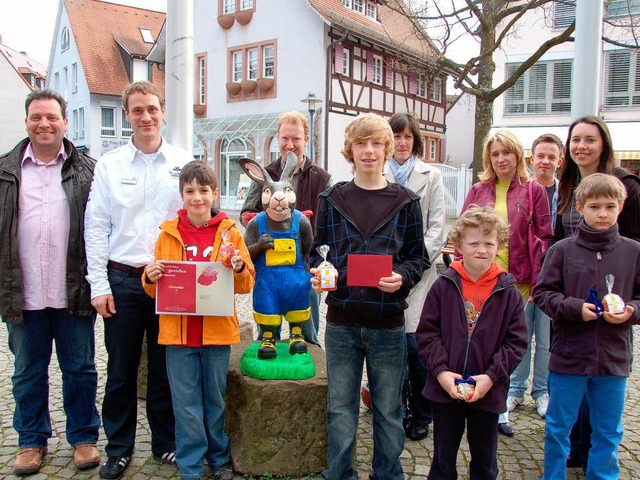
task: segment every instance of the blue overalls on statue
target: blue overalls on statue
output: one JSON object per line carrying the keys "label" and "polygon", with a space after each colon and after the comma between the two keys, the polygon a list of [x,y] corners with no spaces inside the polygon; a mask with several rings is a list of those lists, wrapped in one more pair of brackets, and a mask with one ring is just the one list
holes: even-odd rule
{"label": "blue overalls on statue", "polygon": [[310,316],[310,305],[309,294],[311,286],[310,281],[311,276],[306,270],[300,252],[300,220],[303,213],[294,209],[292,213],[291,229],[287,232],[268,231],[266,212],[259,212],[256,217],[258,228],[258,236],[268,233],[273,237],[275,249],[267,251],[254,262],[256,272],[255,285],[253,291],[253,298],[254,320],[258,325],[273,326],[280,326],[282,315],[290,323],[297,324],[308,320]]}

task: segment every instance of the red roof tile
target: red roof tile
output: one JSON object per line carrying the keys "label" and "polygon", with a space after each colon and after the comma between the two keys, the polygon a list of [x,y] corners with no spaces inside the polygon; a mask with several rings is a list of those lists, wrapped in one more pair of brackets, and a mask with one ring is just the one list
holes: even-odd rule
{"label": "red roof tile", "polygon": [[[65,5],[82,66],[91,93],[120,96],[130,82],[115,38],[119,39],[130,53],[146,55],[154,45],[143,43],[140,27],[149,29],[155,39],[158,35],[165,19],[165,13],[114,4],[97,0],[66,0]],[[154,65],[152,76],[154,83],[164,90],[164,73]]]}
{"label": "red roof tile", "polygon": [[371,39],[385,44],[403,52],[427,59],[431,58],[439,53],[422,28],[414,26],[413,21],[406,15],[402,15],[399,11],[408,11],[406,4],[401,0],[388,0],[387,3],[391,4],[393,8],[383,4],[378,4],[378,22],[349,8],[345,7],[341,0],[308,0],[312,7],[330,23],[344,27]]}

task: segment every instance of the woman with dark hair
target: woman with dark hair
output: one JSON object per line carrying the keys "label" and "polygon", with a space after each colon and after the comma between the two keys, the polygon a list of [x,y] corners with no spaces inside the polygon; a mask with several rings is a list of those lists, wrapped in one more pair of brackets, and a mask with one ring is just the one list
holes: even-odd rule
{"label": "woman with dark hair", "polygon": [[[570,125],[565,148],[565,162],[561,165],[558,192],[558,213],[554,233],[550,245],[564,238],[571,236],[576,232],[580,217],[576,209],[574,193],[582,179],[593,173],[605,173],[614,175],[621,180],[627,190],[627,198],[618,219],[618,226],[620,235],[640,241],[640,179],[622,168],[616,166],[611,136],[608,128],[603,119],[590,115],[578,118]],[[578,418],[571,432],[571,449],[567,463],[569,467],[581,467],[586,471],[590,444],[591,429],[588,405],[583,401]]]}
{"label": "woman with dark hair", "polygon": [[[483,151],[483,170],[479,176],[480,181],[472,186],[462,208],[462,214],[471,205],[490,206],[509,223],[510,234],[508,242],[497,254],[496,263],[515,277],[517,285],[527,305],[532,304],[531,290],[537,280],[541,264],[541,250],[530,243],[529,229],[532,224],[534,235],[545,243],[552,234],[549,202],[545,188],[531,179],[525,162],[523,146],[514,133],[507,130],[499,130],[488,135],[484,142]],[[498,432],[507,436],[514,436],[514,431],[508,420],[509,404],[498,419]]]}
{"label": "woman with dark hair", "polygon": [[575,208],[575,201],[574,192],[582,179],[592,173],[605,173],[614,175],[622,181],[627,191],[627,198],[618,220],[620,235],[640,241],[640,181],[638,177],[617,166],[615,161],[611,137],[609,130],[604,121],[599,117],[589,115],[576,119],[569,128],[568,136],[565,148],[565,161],[560,167],[558,215],[554,235],[550,243],[553,243],[574,233],[580,217]]}
{"label": "woman with dark hair", "polygon": [[415,116],[405,113],[396,113],[388,120],[394,135],[394,155],[388,163],[389,167],[385,174],[387,180],[405,186],[420,196],[420,202],[422,211],[425,249],[431,260],[431,267],[423,272],[421,281],[412,289],[407,298],[408,306],[404,313],[407,348],[408,381],[405,389],[407,393],[408,413],[405,430],[406,436],[412,440],[421,440],[427,436],[432,417],[430,402],[422,396],[427,376],[426,366],[417,351],[415,334],[427,293],[437,277],[435,259],[440,253],[444,240],[445,208],[444,187],[441,172],[422,160],[424,152],[424,141],[418,121]]}

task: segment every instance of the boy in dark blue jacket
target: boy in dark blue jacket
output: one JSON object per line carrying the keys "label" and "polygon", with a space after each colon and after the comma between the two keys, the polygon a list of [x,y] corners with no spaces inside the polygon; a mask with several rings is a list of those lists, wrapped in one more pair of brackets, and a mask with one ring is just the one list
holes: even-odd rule
{"label": "boy in dark blue jacket", "polygon": [[[581,401],[585,394],[590,410],[592,431],[586,478],[617,479],[619,475],[618,448],[622,438],[622,420],[627,378],[630,372],[632,356],[632,324],[640,324],[640,243],[619,235],[617,221],[627,194],[623,183],[612,175],[594,173],[584,178],[575,192],[577,210],[582,217],[575,235],[558,242],[548,250],[534,295],[534,302],[554,321],[548,383],[550,399],[546,420],[545,439],[544,479],[566,478],[566,461],[570,448],[569,432],[577,417]],[[619,313],[603,311],[597,306],[610,289],[626,303]]]}
{"label": "boy in dark blue jacket", "polygon": [[[383,175],[384,164],[392,157],[394,143],[392,131],[387,121],[375,114],[362,114],[351,122],[345,130],[344,157],[353,165],[355,176],[351,182],[340,182],[320,195],[316,218],[316,235],[313,246],[326,245],[330,246],[328,259],[338,270],[337,290],[329,292],[325,341],[328,383],[327,423],[328,433],[327,470],[322,473],[328,479],[357,479],[357,473],[353,467],[353,450],[358,422],[359,402],[363,365],[366,361],[374,418],[374,434],[373,479],[404,480],[404,475],[400,461],[404,443],[401,392],[406,361],[406,352],[403,311],[407,308],[406,297],[414,285],[420,281],[423,270],[430,266],[424,247],[422,216],[418,195],[399,185],[387,182]],[[391,255],[392,259],[392,275],[381,277],[375,287],[347,286],[347,266],[349,254]],[[322,261],[314,247],[310,264],[316,266]],[[313,278],[311,284],[320,293],[319,281]]]}
{"label": "boy in dark blue jacket", "polygon": [[456,459],[462,436],[466,426],[471,458],[469,470],[471,479],[495,479],[498,473],[497,454],[498,416],[504,411],[510,376],[521,360],[527,347],[527,331],[524,316],[524,301],[516,285],[515,278],[495,263],[496,254],[509,238],[508,228],[505,221],[491,207],[470,207],[461,215],[449,234],[449,238],[462,256],[462,261],[456,261],[436,280],[427,297],[416,334],[418,349],[427,366],[428,378],[423,394],[432,404],[434,427],[434,453],[428,480],[452,480],[457,478]]}

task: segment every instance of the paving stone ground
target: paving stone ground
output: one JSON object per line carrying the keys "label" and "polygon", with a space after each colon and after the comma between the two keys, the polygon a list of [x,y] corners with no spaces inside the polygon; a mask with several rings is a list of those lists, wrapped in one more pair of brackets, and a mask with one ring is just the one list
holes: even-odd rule
{"label": "paving stone ground", "polygon": [[[538,417],[532,399],[527,397],[525,405],[518,408],[510,416],[517,435],[510,439],[500,436],[498,458],[500,472],[498,478],[506,480],[537,480],[542,476],[544,420]],[[54,479],[98,479],[98,467],[82,473],[73,466],[72,451],[65,439],[65,419],[61,399],[61,377],[54,354],[50,370],[50,404],[53,435],[49,443],[49,454],[45,457],[44,466],[39,474],[28,477],[35,480]],[[13,358],[7,346],[7,331],[5,325],[0,325],[0,459],[0,478],[17,478],[12,475],[12,467],[17,450],[17,435],[12,428],[13,400],[11,393],[11,375],[13,371]],[[624,419],[624,436],[620,449],[621,479],[640,479],[640,375],[637,366],[629,379]],[[149,429],[145,417],[145,403],[140,399],[138,407],[138,425],[135,454],[123,478],[139,480],[155,478],[160,479],[178,478],[177,468],[157,463],[151,458]],[[427,439],[417,442],[406,440],[402,462],[407,479],[425,478],[428,472],[433,449],[431,432]],[[370,472],[372,449],[372,414],[361,407],[356,461],[359,479],[366,480]],[[101,405],[106,377],[106,352],[104,347],[102,319],[96,322],[96,359],[99,376],[98,401]],[[458,459],[459,479],[468,478],[469,451],[464,440]],[[249,296],[238,297],[238,309],[242,322],[251,322],[251,300]],[[585,478],[579,469],[569,469],[567,478],[571,480]],[[101,431],[99,446],[104,461],[105,436]],[[321,325],[320,339],[324,337],[324,310]],[[640,352],[640,347],[637,343],[634,349],[636,360]],[[640,328],[636,327],[635,338],[640,338]],[[308,479],[315,479],[319,477],[309,475]]]}

